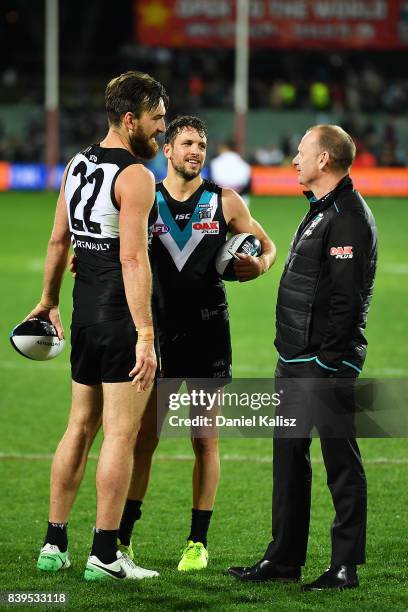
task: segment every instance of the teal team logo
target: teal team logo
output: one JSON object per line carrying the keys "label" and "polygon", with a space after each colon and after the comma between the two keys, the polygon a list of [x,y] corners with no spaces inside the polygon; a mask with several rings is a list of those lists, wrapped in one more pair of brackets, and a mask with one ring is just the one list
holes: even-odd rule
{"label": "teal team logo", "polygon": [[316,227],[321,221],[323,218],[323,213],[319,213],[315,219],[312,222],[308,228],[304,233],[304,237],[309,237],[312,233]]}

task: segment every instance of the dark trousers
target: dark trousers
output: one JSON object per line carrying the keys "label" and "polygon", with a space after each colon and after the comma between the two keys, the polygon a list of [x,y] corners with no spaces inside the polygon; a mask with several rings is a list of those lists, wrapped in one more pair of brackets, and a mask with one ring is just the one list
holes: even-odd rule
{"label": "dark trousers", "polygon": [[[337,389],[337,402],[344,414],[336,417],[347,424],[344,437],[335,437],[339,434],[327,422],[324,403],[328,409],[333,386],[328,390],[328,385],[336,385],[337,381],[323,380],[323,391],[318,377],[322,375],[315,364],[306,363],[293,365],[278,364],[276,375],[277,389],[283,390],[282,401],[277,414],[298,418],[302,426],[301,432],[310,431],[314,425],[319,430],[322,453],[327,475],[327,482],[332,498],[336,514],[331,529],[332,550],[331,565],[350,565],[365,563],[366,520],[367,508],[366,479],[358,445],[354,436],[353,419],[353,378],[344,386],[344,378],[339,393]],[[312,474],[309,451],[312,437],[293,437],[293,431],[288,435],[275,428],[273,453],[272,541],[263,557],[287,566],[300,566],[305,564],[309,530]],[[303,385],[297,385],[296,378],[304,378]],[[313,409],[320,404],[320,410]]]}

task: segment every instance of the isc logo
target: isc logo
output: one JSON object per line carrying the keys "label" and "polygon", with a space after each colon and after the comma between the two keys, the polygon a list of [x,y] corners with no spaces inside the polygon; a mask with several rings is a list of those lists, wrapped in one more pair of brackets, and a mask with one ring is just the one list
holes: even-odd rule
{"label": "isc logo", "polygon": [[353,258],[353,246],[341,246],[337,247],[331,247],[330,250],[330,255],[332,256],[337,258],[335,259],[349,259]]}
{"label": "isc logo", "polygon": [[181,214],[177,214],[175,218],[177,220],[186,220],[190,219],[191,215],[191,213],[179,213]]}

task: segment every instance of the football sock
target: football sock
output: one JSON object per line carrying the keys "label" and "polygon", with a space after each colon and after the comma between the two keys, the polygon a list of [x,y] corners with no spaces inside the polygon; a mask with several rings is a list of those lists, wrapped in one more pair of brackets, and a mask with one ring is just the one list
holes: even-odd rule
{"label": "football sock", "polygon": [[207,534],[212,514],[212,510],[200,510],[192,508],[192,514],[191,529],[189,537],[187,539],[196,542],[201,542],[207,548]]}
{"label": "football sock", "polygon": [[116,561],[117,544],[118,530],[104,530],[95,528],[94,533],[93,545],[92,546],[91,555],[95,555],[102,563],[109,564]]}
{"label": "football sock", "polygon": [[142,514],[141,510],[141,506],[143,502],[140,500],[134,500],[128,499],[126,502],[120,525],[118,535],[121,543],[125,546],[129,546],[135,522],[140,519]]}
{"label": "football sock", "polygon": [[48,526],[47,531],[44,542],[44,545],[48,543],[52,545],[56,545],[61,552],[66,552],[68,544],[67,535],[67,523],[58,523],[48,522]]}

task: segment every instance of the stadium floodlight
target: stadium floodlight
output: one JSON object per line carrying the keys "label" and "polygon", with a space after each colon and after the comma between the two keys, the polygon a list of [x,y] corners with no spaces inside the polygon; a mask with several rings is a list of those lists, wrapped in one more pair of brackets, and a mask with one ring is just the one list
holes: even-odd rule
{"label": "stadium floodlight", "polygon": [[249,0],[237,0],[236,28],[235,37],[235,72],[234,95],[234,111],[235,115],[234,126],[234,138],[236,147],[239,153],[243,155],[245,151],[246,137],[246,129],[248,105],[248,84],[249,62]]}
{"label": "stadium floodlight", "polygon": [[46,122],[46,163],[48,171],[48,188],[55,188],[55,179],[54,181],[55,168],[59,161],[59,56],[59,26],[58,22],[59,4],[59,0],[46,0],[45,55],[45,100]]}

